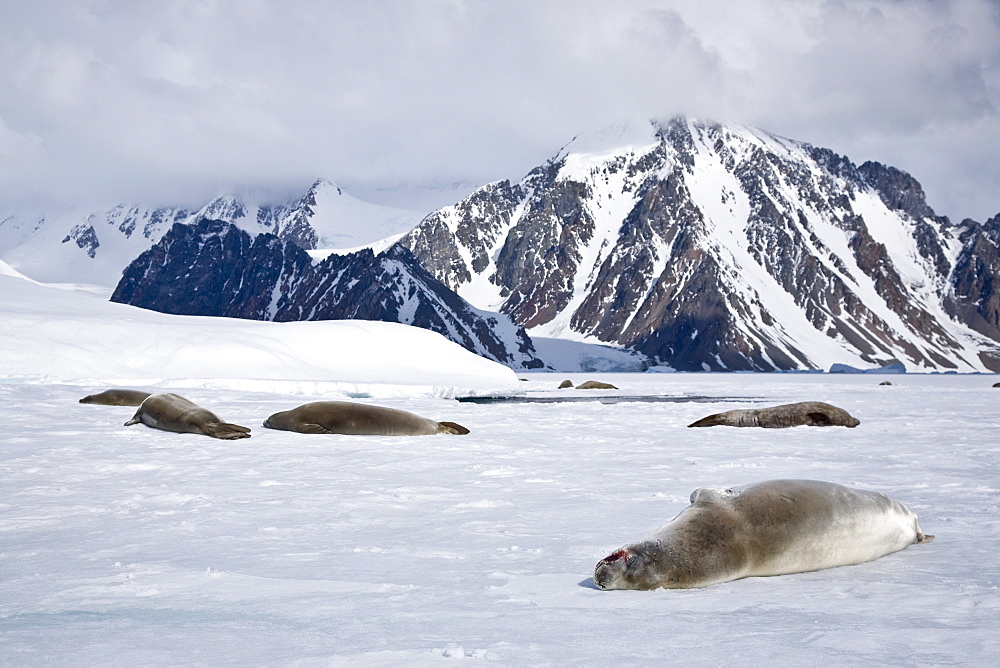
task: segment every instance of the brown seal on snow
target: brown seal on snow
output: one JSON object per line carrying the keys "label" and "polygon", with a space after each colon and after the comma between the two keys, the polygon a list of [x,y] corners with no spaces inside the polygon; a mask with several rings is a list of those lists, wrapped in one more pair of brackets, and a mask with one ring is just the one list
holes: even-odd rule
{"label": "brown seal on snow", "polygon": [[572,388],[574,387],[573,383],[569,380],[563,380],[558,387],[558,389],[563,389]]}
{"label": "brown seal on snow", "polygon": [[274,429],[314,434],[381,435],[393,436],[400,435],[469,434],[469,429],[452,422],[436,422],[403,410],[350,402],[332,401],[321,401],[302,405],[291,410],[275,413],[266,419],[262,426]]}
{"label": "brown seal on snow", "polygon": [[911,544],[927,542],[935,537],[923,534],[915,514],[898,501],[878,492],[851,488],[833,483],[809,480],[774,480],[732,489],[697,489],[691,494],[691,505],[644,541],[625,546],[597,563],[593,581],[602,589],[697,588],[747,577],[781,575],[863,563],[900,550]]}
{"label": "brown seal on snow", "polygon": [[779,428],[798,426],[835,426],[856,427],[861,422],[842,409],[822,402],[802,402],[758,409],[737,409],[707,416],[689,425],[691,427],[725,426]]}
{"label": "brown seal on snow", "polygon": [[598,381],[594,381],[586,381],[576,386],[576,389],[620,389],[613,385]]}
{"label": "brown seal on snow", "polygon": [[221,439],[230,440],[250,437],[250,428],[224,422],[214,414],[185,398],[173,393],[152,394],[144,400],[135,414],[124,426],[129,426],[140,423],[153,428],[180,433],[198,433]]}
{"label": "brown seal on snow", "polygon": [[152,393],[135,390],[120,388],[112,388],[96,394],[90,395],[80,399],[78,403],[120,406],[139,406]]}

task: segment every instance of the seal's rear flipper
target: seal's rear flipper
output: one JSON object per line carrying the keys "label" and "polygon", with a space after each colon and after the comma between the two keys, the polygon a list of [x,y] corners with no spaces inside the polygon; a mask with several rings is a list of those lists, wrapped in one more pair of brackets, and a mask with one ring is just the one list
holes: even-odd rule
{"label": "seal's rear flipper", "polygon": [[225,440],[232,440],[250,437],[250,429],[239,425],[224,423],[207,423],[203,428],[206,434],[213,437]]}
{"label": "seal's rear flipper", "polygon": [[929,535],[918,532],[917,537],[914,543],[924,543],[933,541],[936,535]]}
{"label": "seal's rear flipper", "polygon": [[470,430],[456,423],[444,421],[438,423],[441,428],[441,433],[447,433],[463,435],[470,433]]}
{"label": "seal's rear flipper", "polygon": [[137,415],[125,423],[124,422],[124,426],[130,426],[138,423],[141,421]]}
{"label": "seal's rear flipper", "polygon": [[700,427],[717,426],[722,424],[719,420],[720,414],[713,414],[696,421],[687,427]]}

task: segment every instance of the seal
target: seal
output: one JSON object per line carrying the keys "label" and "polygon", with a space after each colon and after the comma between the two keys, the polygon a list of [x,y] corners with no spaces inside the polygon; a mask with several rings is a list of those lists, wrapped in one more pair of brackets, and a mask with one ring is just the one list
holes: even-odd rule
{"label": "seal", "polygon": [[692,427],[726,426],[745,427],[782,428],[797,426],[843,426],[851,428],[858,426],[861,422],[842,409],[822,402],[801,402],[758,409],[737,409],[707,416],[687,426]]}
{"label": "seal", "polygon": [[436,422],[403,410],[350,402],[332,401],[321,401],[305,404],[290,410],[276,413],[268,417],[263,424],[267,428],[313,434],[379,435],[394,436],[400,435],[469,434],[469,429],[452,422]]}
{"label": "seal", "polygon": [[576,385],[576,389],[620,389],[613,385],[598,381],[589,380],[582,383],[577,386]]}
{"label": "seal", "polygon": [[139,406],[152,393],[135,390],[119,388],[112,388],[96,394],[90,395],[80,399],[78,403],[120,406]]}
{"label": "seal", "polygon": [[230,440],[250,437],[250,428],[224,422],[214,414],[185,398],[173,393],[150,394],[141,404],[132,419],[125,423],[127,427],[141,422],[146,426],[171,432],[204,434],[216,438]]}
{"label": "seal", "polygon": [[721,489],[699,488],[691,494],[691,505],[644,541],[625,546],[597,563],[593,580],[602,589],[698,588],[747,577],[781,575],[863,563],[935,538],[922,532],[916,515],[901,503],[881,493],[813,480],[773,480],[737,488]]}
{"label": "seal", "polygon": [[558,389],[563,389],[572,388],[574,387],[573,383],[569,380],[564,380],[559,384]]}

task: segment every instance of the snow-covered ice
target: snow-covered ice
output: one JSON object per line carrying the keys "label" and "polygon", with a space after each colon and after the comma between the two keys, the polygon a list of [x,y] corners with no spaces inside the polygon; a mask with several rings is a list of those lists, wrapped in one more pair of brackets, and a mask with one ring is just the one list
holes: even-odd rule
{"label": "snow-covered ice", "polygon": [[[337,385],[337,363],[358,365],[378,353],[379,342],[311,371],[307,361],[320,347],[297,349],[285,365],[268,364],[266,353],[293,328],[267,323],[170,317],[102,303],[85,293],[49,289],[0,275],[0,411],[0,665],[436,665],[460,659],[468,665],[738,664],[743,665],[993,665],[1000,654],[1000,475],[1000,389],[995,375],[893,375],[890,387],[867,375],[789,374],[525,374],[526,383],[441,352],[439,382],[421,384],[390,378],[390,366],[372,363],[370,382]],[[697,590],[599,592],[590,580],[595,562],[623,544],[645,537],[684,508],[693,489],[788,477],[822,479],[886,492],[908,505],[937,539],[862,565],[770,578],[751,578]],[[368,401],[466,425],[469,436],[377,437],[304,435],[261,428],[268,414],[319,398],[342,398]],[[135,409],[78,404],[84,394],[121,385],[178,391],[227,420],[253,427],[252,438],[234,442],[123,425]],[[714,411],[814,399],[839,405],[863,421],[858,428],[686,429],[687,424]],[[482,393],[519,392],[522,402],[462,403],[446,378],[448,368],[478,376]],[[114,323],[132,328],[162,366],[131,368]],[[556,390],[564,378],[606,380],[619,391]],[[164,341],[189,339],[199,327],[216,334],[172,350]],[[655,397],[660,401],[612,401],[616,397]],[[170,357],[181,351],[189,361],[172,367]],[[245,358],[234,377],[230,358]]]}

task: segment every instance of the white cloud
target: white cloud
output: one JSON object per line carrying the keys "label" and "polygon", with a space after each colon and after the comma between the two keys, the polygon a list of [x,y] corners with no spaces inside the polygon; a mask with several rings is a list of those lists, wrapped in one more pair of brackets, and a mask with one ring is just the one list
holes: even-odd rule
{"label": "white cloud", "polygon": [[[17,177],[19,194],[71,202],[139,196],[177,203],[237,185],[292,185],[321,175],[359,188],[413,182],[518,178],[580,132],[617,120],[684,113],[750,124],[845,153],[857,162],[875,159],[908,170],[922,182],[938,212],[982,219],[1000,209],[995,193],[1000,167],[982,149],[1000,140],[1000,9],[991,0],[812,2],[549,1],[308,2],[184,0],[180,1],[0,2],[0,118],[9,133],[33,138],[23,150],[47,156],[47,173]],[[0,211],[16,185],[7,168],[0,173]]]}

